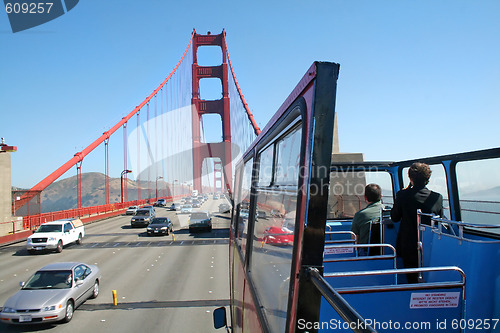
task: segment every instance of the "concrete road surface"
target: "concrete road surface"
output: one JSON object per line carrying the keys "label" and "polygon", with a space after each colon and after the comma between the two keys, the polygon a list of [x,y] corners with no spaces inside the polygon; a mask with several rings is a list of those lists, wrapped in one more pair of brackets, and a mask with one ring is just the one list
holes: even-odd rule
{"label": "concrete road surface", "polygon": [[[156,208],[157,216],[169,216],[174,223],[174,236],[147,237],[144,228],[130,228],[130,216],[121,216],[86,225],[86,236],[82,245],[68,245],[61,254],[55,252],[33,255],[27,253],[24,242],[0,248],[0,306],[19,289],[19,281],[25,281],[38,269],[50,263],[65,261],[78,261],[99,266],[102,274],[99,297],[87,301],[77,309],[71,322],[66,324],[24,325],[11,326],[0,322],[0,332],[113,332],[217,332],[213,327],[212,312],[216,307],[229,306],[228,240],[229,214],[218,214],[218,205],[224,201],[210,199],[198,209],[213,212],[213,231],[189,235],[187,228],[188,217],[169,211],[165,208]],[[113,305],[112,290],[117,290],[118,306]]]}

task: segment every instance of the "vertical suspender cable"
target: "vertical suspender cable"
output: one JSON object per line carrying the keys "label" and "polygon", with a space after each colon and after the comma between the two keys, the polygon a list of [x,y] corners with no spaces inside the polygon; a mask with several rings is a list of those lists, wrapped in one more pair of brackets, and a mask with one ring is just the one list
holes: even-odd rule
{"label": "vertical suspender cable", "polygon": [[[127,158],[128,160],[127,153],[127,123],[126,121],[123,125],[123,139],[124,159],[124,165],[123,170],[127,170]],[[128,200],[128,189],[127,182],[128,184],[127,178],[127,174],[126,171],[123,177],[123,181],[124,179],[123,186],[123,202],[127,202]]]}
{"label": "vertical suspender cable", "polygon": [[[164,113],[163,95],[164,93],[163,87],[160,91],[161,101],[161,112],[160,110],[161,115],[160,120],[161,120],[160,125],[162,129],[161,132],[161,147],[162,175],[164,183],[165,185],[167,180],[165,173],[164,160],[165,156],[164,149],[164,126],[163,128],[164,122],[163,120],[165,116]],[[164,198],[166,195],[165,190],[165,186],[163,186],[162,195]]]}
{"label": "vertical suspender cable", "polygon": [[[148,200],[151,199],[151,190],[150,185],[151,177],[151,163],[152,161],[150,160],[149,147],[148,148],[148,159],[149,163],[147,163],[148,175],[148,179],[147,183],[148,187]],[[149,127],[149,122],[150,116],[149,118],[150,113],[149,108],[149,102],[147,105],[147,111],[146,130],[146,134],[147,146],[149,146],[149,138],[150,134]]]}
{"label": "vertical suspender cable", "polygon": [[[155,102],[154,109],[154,115],[155,113],[154,122],[154,133],[155,131],[154,139],[155,151],[154,160],[155,180],[157,185],[158,177],[158,133],[157,124],[158,120],[157,107],[157,95],[155,95],[154,102]],[[155,196],[157,196],[157,192],[155,192]],[[156,200],[158,199],[157,197]]]}
{"label": "vertical suspender cable", "polygon": [[105,145],[105,205],[109,205],[110,196],[109,191],[109,138],[108,138],[104,141]]}
{"label": "vertical suspender cable", "polygon": [[[82,161],[80,161],[76,164],[77,170],[77,209],[81,209],[82,207],[82,200],[81,196],[82,192],[81,189],[81,169]],[[80,212],[78,213],[79,217],[81,215]]]}
{"label": "vertical suspender cable", "polygon": [[140,172],[140,162],[141,158],[140,149],[140,139],[141,135],[140,118],[140,109],[137,113],[137,127],[136,131],[137,135],[137,164],[136,177],[138,201],[142,200],[141,199],[141,193]]}

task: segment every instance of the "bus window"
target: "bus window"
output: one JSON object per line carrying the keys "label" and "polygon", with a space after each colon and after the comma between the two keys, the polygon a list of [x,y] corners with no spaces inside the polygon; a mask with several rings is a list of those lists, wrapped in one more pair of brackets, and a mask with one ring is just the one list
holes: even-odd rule
{"label": "bus window", "polygon": [[300,161],[301,137],[302,130],[298,129],[285,136],[284,138],[277,143],[277,158],[275,180],[276,184],[290,185],[294,185],[298,184],[299,167]]}
{"label": "bus window", "polygon": [[[446,218],[450,218],[450,210],[448,193],[447,188],[447,184],[445,172],[443,165],[439,164],[435,164],[433,165],[429,165],[432,173],[429,182],[426,187],[431,190],[440,193],[443,197],[443,211]],[[405,188],[409,185],[408,171],[409,167],[405,167],[402,172],[403,178],[403,182]]]}
{"label": "bus window", "polygon": [[[251,263],[251,275],[262,307],[270,327],[270,331],[285,331],[291,266],[294,237],[298,185],[298,162],[300,158],[300,149],[301,129],[297,128],[276,143],[276,172],[273,176],[280,185],[276,186],[257,186],[257,208],[254,230],[254,238]],[[264,151],[266,157],[261,156],[261,161],[271,161],[268,150]]]}
{"label": "bus window", "polygon": [[382,198],[381,200],[384,207],[392,207],[394,200],[392,183],[392,179],[389,173],[384,171],[370,171],[366,173],[366,180],[367,184],[377,184],[381,187],[382,193]]}
{"label": "bus window", "polygon": [[267,148],[260,154],[259,161],[259,177],[258,186],[270,186],[272,182],[273,168],[274,146],[273,144]]}
{"label": "bus window", "polygon": [[[456,166],[457,180],[460,200],[461,218],[464,222],[479,224],[498,224],[498,217],[500,213],[500,178],[495,176],[500,168],[500,158],[460,162]],[[494,230],[498,232],[498,229],[488,229],[490,232]]]}
{"label": "bus window", "polygon": [[382,202],[384,206],[392,207],[393,201],[392,179],[390,174],[384,170],[378,171],[376,167],[367,166],[365,170],[356,169],[352,170],[346,169],[338,170],[332,166],[328,215],[328,219],[343,218],[352,218],[357,211],[366,207],[367,204],[364,198],[364,193],[366,185],[371,183],[378,184],[382,190]]}
{"label": "bus window", "polygon": [[244,257],[245,255],[247,237],[248,223],[248,219],[249,215],[248,212],[250,201],[251,189],[252,175],[253,159],[251,159],[245,163],[241,177],[241,190],[238,192],[240,193],[237,200],[237,207],[238,225],[235,227],[237,231],[236,239]]}

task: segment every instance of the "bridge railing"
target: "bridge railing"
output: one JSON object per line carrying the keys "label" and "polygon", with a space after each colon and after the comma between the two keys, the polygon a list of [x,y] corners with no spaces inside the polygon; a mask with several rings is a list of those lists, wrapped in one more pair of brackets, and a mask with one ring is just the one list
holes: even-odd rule
{"label": "bridge railing", "polygon": [[[145,205],[155,203],[159,198],[148,198],[150,199],[135,200],[121,203],[117,203],[88,207],[77,208],[59,211],[49,212],[21,217],[19,219],[0,223],[0,245],[5,243],[23,239],[39,226],[43,223],[49,222],[62,219],[75,218],[79,218],[85,223],[110,217],[122,214],[128,207]],[[175,200],[185,195],[162,197],[169,202]]]}

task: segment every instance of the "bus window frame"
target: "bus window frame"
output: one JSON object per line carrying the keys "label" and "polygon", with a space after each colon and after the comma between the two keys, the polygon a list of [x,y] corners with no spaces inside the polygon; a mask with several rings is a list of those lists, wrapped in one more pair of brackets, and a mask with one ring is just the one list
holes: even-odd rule
{"label": "bus window frame", "polygon": [[[247,235],[254,235],[255,217],[257,188],[258,178],[258,172],[260,164],[260,156],[259,152],[263,152],[267,148],[281,140],[294,130],[300,127],[302,132],[301,135],[301,167],[305,162],[305,150],[307,129],[307,104],[302,96],[287,109],[282,117],[266,134],[259,143],[252,149],[251,153],[245,155],[243,160],[238,164],[238,168],[244,168],[246,163],[253,158],[252,179]],[[254,241],[252,236],[251,239],[247,239],[243,266],[249,288],[255,305],[259,308],[262,306],[253,277],[250,271]],[[299,174],[298,184],[294,185],[297,191],[297,211],[295,219],[294,242],[292,253],[292,261],[290,267],[290,281],[287,306],[287,322],[289,319],[289,309],[292,295],[289,290],[293,287],[292,279],[292,273],[296,263],[297,258],[296,254],[297,236],[300,220],[300,207],[299,203],[300,189],[304,181],[302,174]],[[256,311],[260,321],[263,327],[269,327],[269,323],[266,316],[260,311]],[[274,178],[276,157],[277,151],[274,147],[273,158],[273,180]],[[239,258],[243,260],[242,251],[238,248]],[[268,188],[277,188],[279,186],[272,183]],[[236,221],[240,217],[236,215]]]}
{"label": "bus window frame", "polygon": [[[239,174],[239,190],[236,197],[235,218],[230,222],[233,227],[234,237],[235,243],[237,246],[241,261],[244,265],[245,269],[248,261],[247,259],[249,254],[248,249],[248,239],[250,223],[250,207],[252,200],[253,195],[252,193],[252,189],[254,185],[254,179],[253,177],[255,165],[255,160],[253,156],[249,156],[243,163],[238,165],[236,169]],[[249,210],[249,217],[247,223],[248,225],[244,251],[242,251],[241,243],[238,238],[239,230],[239,219],[241,208],[242,199],[241,196],[241,190],[243,181],[245,174],[245,169],[250,160],[252,165],[251,173],[250,190],[250,202],[248,210]]]}
{"label": "bus window frame", "polygon": [[459,162],[482,160],[491,158],[500,157],[500,148],[490,148],[476,151],[445,155],[395,162],[392,163],[393,167],[397,168],[398,172],[398,179],[399,183],[394,192],[395,194],[403,188],[402,176],[402,171],[404,167],[408,167],[415,162],[422,162],[430,165],[437,164],[442,164],[444,168],[445,172],[448,189],[448,195],[450,210],[451,220],[458,221],[462,221],[460,202],[460,197],[458,189],[456,166]]}
{"label": "bus window frame", "polygon": [[[269,144],[287,133],[282,131],[297,117],[290,116],[294,113],[300,114],[302,132],[301,141],[299,182],[295,186],[297,193],[294,238],[290,275],[285,332],[297,330],[297,317],[310,321],[319,320],[320,294],[306,277],[303,272],[308,266],[321,267],[322,263],[328,192],[323,190],[329,183],[329,173],[325,172],[331,164],[331,156],[334,138],[335,110],[337,86],[340,65],[329,62],[314,62],[292,92],[271,119],[270,123],[249,147],[242,157],[237,166],[252,157],[254,162],[250,205],[248,234],[254,234],[256,203],[257,153]],[[242,317],[244,327],[247,318],[258,319],[258,328],[267,333],[270,327],[261,305],[247,262],[252,259],[252,249],[247,248],[247,252],[245,262],[236,262],[236,258],[231,264],[233,272],[241,269],[245,279],[244,286],[239,286],[237,294],[242,290],[249,297],[244,301],[253,304],[245,309],[249,317]],[[233,298],[234,290],[231,290],[231,302],[242,300]],[[303,102],[304,108],[296,108],[297,102]],[[247,242],[247,247],[253,246],[253,240]],[[318,188],[322,191],[311,191]],[[249,326],[256,328],[257,324]],[[311,290],[315,295],[310,295]]]}

